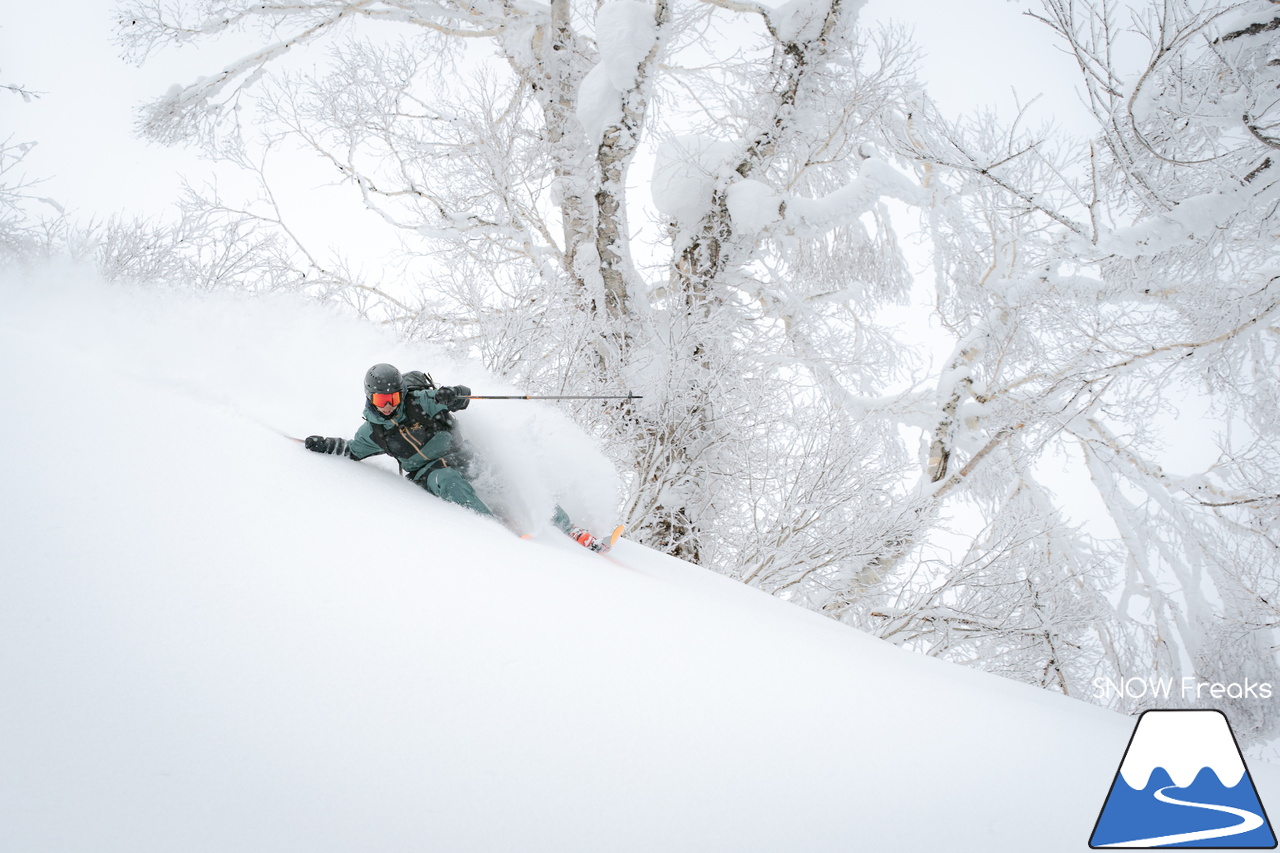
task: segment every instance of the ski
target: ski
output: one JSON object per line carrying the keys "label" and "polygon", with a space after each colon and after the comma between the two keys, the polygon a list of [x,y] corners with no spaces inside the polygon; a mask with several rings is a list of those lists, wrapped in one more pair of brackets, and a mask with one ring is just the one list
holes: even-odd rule
{"label": "ski", "polygon": [[620,525],[615,528],[607,539],[596,537],[584,528],[576,528],[568,534],[571,539],[595,553],[606,554],[613,548],[625,529],[625,525]]}

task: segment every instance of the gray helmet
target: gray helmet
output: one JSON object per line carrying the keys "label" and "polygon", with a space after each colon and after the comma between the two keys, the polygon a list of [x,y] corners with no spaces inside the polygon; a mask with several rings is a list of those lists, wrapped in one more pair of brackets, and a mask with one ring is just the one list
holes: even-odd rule
{"label": "gray helmet", "polygon": [[403,391],[403,381],[400,371],[395,367],[389,364],[381,363],[373,366],[367,371],[364,382],[365,396],[370,397],[376,393],[389,394]]}

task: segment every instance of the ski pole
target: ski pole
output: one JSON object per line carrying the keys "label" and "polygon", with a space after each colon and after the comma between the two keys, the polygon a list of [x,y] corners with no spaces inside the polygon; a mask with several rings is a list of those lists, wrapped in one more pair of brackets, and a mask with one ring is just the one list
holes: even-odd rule
{"label": "ski pole", "polygon": [[513,395],[503,396],[481,395],[468,395],[463,399],[476,400],[635,400],[642,399],[642,396],[631,393],[625,396],[594,396],[588,395],[584,396],[570,395]]}

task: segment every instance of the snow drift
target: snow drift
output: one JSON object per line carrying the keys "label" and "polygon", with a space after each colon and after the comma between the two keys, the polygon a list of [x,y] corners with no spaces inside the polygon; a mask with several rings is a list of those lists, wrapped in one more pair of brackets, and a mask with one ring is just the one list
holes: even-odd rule
{"label": "snow drift", "polygon": [[[386,360],[491,390],[481,370],[403,348],[373,330],[309,305],[283,300],[142,293],[87,283],[81,272],[0,282],[0,381],[3,391],[0,553],[0,849],[18,851],[300,851],[776,851],[1083,850],[1134,721],[1072,700],[907,653],[712,574],[624,541],[607,559],[585,551],[550,529],[524,543],[496,524],[440,501],[378,466],[307,453],[272,430],[350,436],[359,420],[358,382],[368,364]],[[612,483],[567,417],[535,404],[494,403],[462,413],[496,453],[505,441],[538,458],[503,482],[532,507],[570,490],[571,511],[599,522],[612,512]],[[1280,790],[1274,772],[1253,766],[1263,800]],[[556,465],[569,447],[591,476]]]}

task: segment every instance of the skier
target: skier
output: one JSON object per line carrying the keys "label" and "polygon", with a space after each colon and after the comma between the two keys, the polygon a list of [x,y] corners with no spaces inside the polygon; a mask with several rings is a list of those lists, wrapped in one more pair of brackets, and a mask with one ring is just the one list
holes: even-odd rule
{"label": "skier", "polygon": [[[364,382],[365,397],[364,422],[351,440],[313,435],[304,440],[307,450],[360,460],[379,454],[387,454],[396,459],[404,475],[432,494],[470,509],[484,516],[493,517],[493,513],[476,493],[469,479],[471,457],[454,432],[455,424],[453,413],[466,409],[470,402],[471,389],[464,385],[434,387],[429,378],[417,371],[404,375],[393,365],[382,363],[368,369]],[[587,549],[598,552],[608,551],[612,542],[596,538],[589,531],[574,526],[565,511],[557,505],[553,524]]]}

